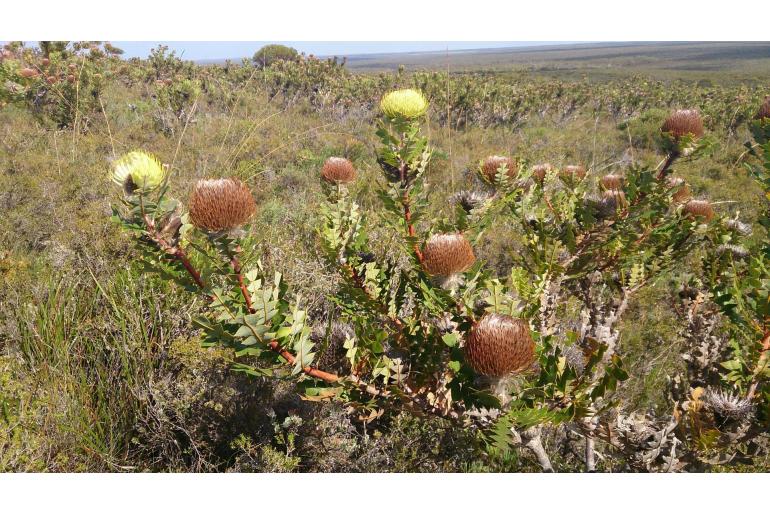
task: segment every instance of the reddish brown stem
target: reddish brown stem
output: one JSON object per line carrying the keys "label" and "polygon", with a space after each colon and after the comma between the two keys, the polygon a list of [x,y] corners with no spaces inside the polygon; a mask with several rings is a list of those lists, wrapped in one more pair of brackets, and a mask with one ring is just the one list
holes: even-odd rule
{"label": "reddish brown stem", "polygon": [[192,278],[200,289],[203,290],[205,289],[205,284],[202,279],[200,275],[197,271],[192,265],[183,249],[178,246],[172,255],[181,262],[184,267],[188,273]]}
{"label": "reddish brown stem", "polygon": [[[335,383],[340,381],[340,377],[335,374],[323,371],[306,365],[302,370],[307,375],[324,381],[330,383]],[[270,349],[279,354],[286,360],[289,365],[293,365],[297,362],[295,356],[290,352],[285,349],[283,349],[277,341],[273,340],[267,344]]]}
{"label": "reddish brown stem", "polygon": [[670,168],[674,162],[681,154],[677,151],[672,151],[668,156],[657,176],[657,180],[661,180],[665,178]]}
{"label": "reddish brown stem", "polygon": [[251,299],[250,294],[247,288],[241,271],[241,266],[237,256],[233,256],[231,260],[231,265],[235,274],[236,275],[240,290],[244,298],[248,312],[253,313],[256,311],[253,307]]}

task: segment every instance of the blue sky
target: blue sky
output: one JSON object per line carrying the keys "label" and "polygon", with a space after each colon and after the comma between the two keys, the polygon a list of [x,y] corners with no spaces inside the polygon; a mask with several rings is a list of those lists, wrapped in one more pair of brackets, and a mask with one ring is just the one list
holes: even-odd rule
{"label": "blue sky", "polygon": [[[542,45],[567,42],[470,42],[463,41],[445,42],[301,42],[283,41],[278,43],[285,44],[307,54],[324,55],[347,55],[373,53],[443,51],[447,49],[454,50]],[[194,60],[251,57],[256,50],[266,44],[276,42],[213,42],[191,41],[161,42],[113,41],[114,44],[125,51],[125,57],[146,57],[151,49],[162,43],[168,46],[186,59]]]}

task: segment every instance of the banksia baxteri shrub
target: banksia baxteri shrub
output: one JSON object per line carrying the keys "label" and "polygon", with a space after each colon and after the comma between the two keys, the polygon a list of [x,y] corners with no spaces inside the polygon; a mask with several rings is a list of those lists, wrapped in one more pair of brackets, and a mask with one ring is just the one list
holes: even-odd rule
{"label": "banksia baxteri shrub", "polygon": [[512,159],[508,157],[494,155],[486,158],[481,165],[481,171],[484,177],[490,182],[494,182],[499,170],[503,167],[505,167],[505,174],[510,178],[514,178],[518,173],[518,164]]}
{"label": "banksia baxteri shrub", "polygon": [[702,120],[697,110],[691,109],[681,109],[674,112],[665,120],[661,128],[661,131],[668,134],[676,141],[686,136],[688,136],[695,140],[703,136],[704,132],[704,128]]}
{"label": "banksia baxteri shrub", "polygon": [[112,179],[116,184],[123,186],[126,192],[130,194],[137,190],[146,192],[156,189],[164,182],[166,175],[165,169],[159,161],[152,155],[142,151],[133,151],[124,155],[114,163]]}
{"label": "banksia baxteri shrub", "polygon": [[600,182],[603,188],[607,190],[620,190],[623,186],[623,178],[621,175],[613,174],[607,174],[600,179]]}
{"label": "banksia baxteri shrub", "polygon": [[530,333],[529,325],[523,319],[517,319],[501,314],[486,314],[470,329],[464,349],[466,361],[478,373],[493,377],[500,377],[527,369],[534,360],[534,351],[535,345]]}
{"label": "banksia baxteri shrub", "polygon": [[230,178],[223,179],[208,179],[200,180],[196,183],[189,202],[189,209],[190,219],[193,225],[202,230],[209,232],[223,232],[238,228],[248,221],[254,213],[256,208],[254,199],[248,187],[238,179]]}
{"label": "banksia baxteri shrub", "polygon": [[446,277],[463,272],[472,266],[476,259],[470,244],[461,233],[454,233],[450,234],[433,234],[426,243],[423,250],[424,268],[429,274],[435,276]]}
{"label": "banksia baxteri shrub", "polygon": [[399,119],[414,120],[424,115],[428,107],[428,102],[421,91],[414,89],[404,89],[390,92],[384,95],[380,103],[380,109],[386,117],[393,119]]}
{"label": "banksia baxteri shrub", "polygon": [[687,202],[684,207],[685,213],[693,217],[706,219],[707,222],[712,220],[714,216],[714,211],[709,201],[694,199]]}
{"label": "banksia baxteri shrub", "polygon": [[581,165],[568,165],[562,169],[560,173],[561,177],[566,179],[577,180],[581,180],[585,178],[586,174],[585,168]]}
{"label": "banksia baxteri shrub", "polygon": [[352,182],[357,178],[357,173],[352,163],[348,159],[337,157],[330,157],[325,162],[321,171],[321,175],[324,180],[332,184],[347,184]]}
{"label": "banksia baxteri shrub", "polygon": [[669,177],[667,181],[668,187],[673,190],[672,201],[678,204],[686,201],[691,198],[691,193],[688,185],[685,180],[679,177]]}

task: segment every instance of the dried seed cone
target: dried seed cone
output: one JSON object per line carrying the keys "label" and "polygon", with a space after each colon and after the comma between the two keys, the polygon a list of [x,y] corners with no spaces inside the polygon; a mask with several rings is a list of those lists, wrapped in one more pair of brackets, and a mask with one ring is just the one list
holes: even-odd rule
{"label": "dried seed cone", "polygon": [[704,132],[703,122],[697,110],[689,109],[675,110],[664,122],[660,131],[670,134],[676,141],[687,135],[691,136],[694,140],[703,136]]}
{"label": "dried seed cone", "polygon": [[528,324],[523,320],[500,314],[487,314],[473,326],[468,335],[464,350],[466,360],[474,370],[478,373],[494,377],[499,377],[527,369],[534,360],[534,342],[531,336]]}
{"label": "dried seed cone", "polygon": [[685,180],[679,177],[670,177],[667,182],[669,188],[673,189],[674,191],[672,198],[674,203],[681,203],[685,202],[691,198],[691,193],[689,187],[685,181]]}
{"label": "dried seed cone", "polygon": [[621,175],[613,174],[607,174],[600,179],[600,182],[603,188],[607,190],[618,190],[622,188],[623,184],[623,178]]}
{"label": "dried seed cone", "polygon": [[433,234],[426,243],[423,250],[423,263],[426,271],[431,275],[444,277],[463,272],[473,265],[476,259],[470,244],[461,233],[453,233],[449,234]]}
{"label": "dried seed cone", "polygon": [[351,161],[347,159],[339,157],[331,157],[327,159],[322,168],[321,173],[322,178],[326,181],[333,184],[348,184],[354,181],[357,177],[357,173]]}
{"label": "dried seed cone", "polygon": [[564,178],[581,180],[585,178],[586,174],[585,168],[581,165],[568,165],[561,171],[560,175]]}
{"label": "dried seed cone", "polygon": [[514,178],[518,173],[518,166],[512,158],[494,155],[486,158],[482,164],[481,169],[482,173],[487,180],[494,182],[500,168],[504,165],[506,166],[506,173],[509,178]]}
{"label": "dried seed cone", "polygon": [[554,169],[553,165],[549,163],[544,163],[538,164],[532,167],[533,172],[532,175],[535,180],[541,184],[544,180],[546,175]]}
{"label": "dried seed cone", "polygon": [[608,210],[616,210],[625,208],[628,205],[624,191],[620,190],[612,189],[608,189],[603,192],[603,202],[605,206]]}
{"label": "dried seed cone", "polygon": [[711,205],[708,200],[697,200],[693,199],[686,203],[684,207],[684,212],[693,217],[702,218],[707,222],[712,220],[715,214]]}
{"label": "dried seed cone", "polygon": [[245,224],[254,213],[256,208],[255,202],[249,188],[240,180],[231,178],[211,179],[200,180],[196,183],[189,202],[189,213],[192,224],[198,228],[210,232],[228,231]]}

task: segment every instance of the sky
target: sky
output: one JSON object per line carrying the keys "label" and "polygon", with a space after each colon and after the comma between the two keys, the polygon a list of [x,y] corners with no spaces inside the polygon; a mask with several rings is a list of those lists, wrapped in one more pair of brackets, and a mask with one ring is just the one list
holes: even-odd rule
{"label": "sky", "polygon": [[466,41],[444,42],[310,42],[306,41],[256,42],[220,42],[184,41],[168,42],[154,41],[150,42],[140,41],[113,41],[112,43],[125,51],[124,57],[147,57],[150,50],[160,44],[166,45],[183,58],[190,60],[223,59],[227,58],[236,60],[242,57],[251,57],[255,51],[266,44],[278,43],[293,47],[302,52],[319,56],[367,54],[374,53],[416,52],[493,48],[569,43],[571,42],[480,42]]}

